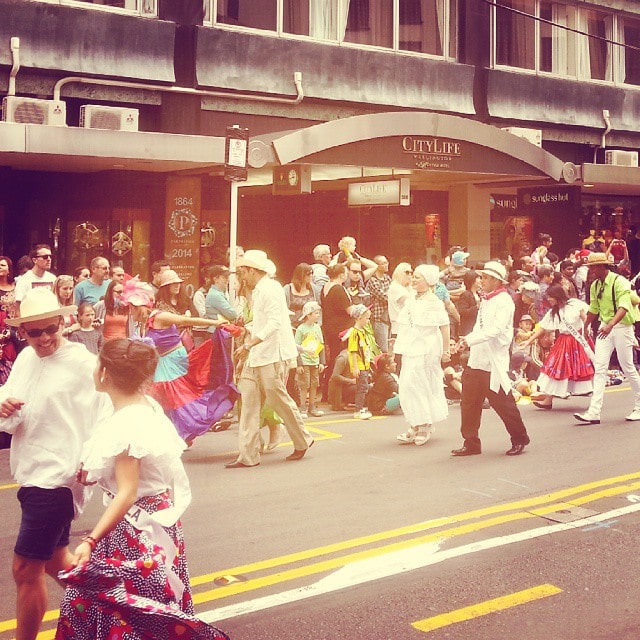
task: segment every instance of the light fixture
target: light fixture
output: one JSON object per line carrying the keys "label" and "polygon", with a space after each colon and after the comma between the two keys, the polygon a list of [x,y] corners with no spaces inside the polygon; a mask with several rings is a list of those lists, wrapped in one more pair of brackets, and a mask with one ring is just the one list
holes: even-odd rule
{"label": "light fixture", "polygon": [[593,188],[596,186],[593,184],[587,183],[589,184],[583,184],[582,187],[585,188]]}

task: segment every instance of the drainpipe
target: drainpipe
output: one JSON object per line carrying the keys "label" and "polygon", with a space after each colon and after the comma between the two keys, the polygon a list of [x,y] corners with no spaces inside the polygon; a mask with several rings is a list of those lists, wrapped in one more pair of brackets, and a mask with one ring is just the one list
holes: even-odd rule
{"label": "drainpipe", "polygon": [[[605,150],[606,146],[606,138],[608,134],[612,129],[609,110],[603,108],[602,113],[602,117],[606,127],[601,136],[601,141],[600,148]],[[597,147],[594,151],[594,156],[593,163],[596,164]]]}
{"label": "drainpipe", "polygon": [[12,66],[9,77],[9,82],[7,96],[15,96],[16,90],[16,77],[20,67],[19,54],[20,41],[19,37],[11,37],[10,45],[12,56]]}
{"label": "drainpipe", "polygon": [[302,83],[302,72],[296,71],[293,75],[297,96],[290,98],[280,98],[268,96],[237,93],[223,91],[194,89],[186,87],[154,85],[142,83],[74,76],[62,78],[55,83],[53,96],[54,100],[60,100],[61,91],[64,86],[68,84],[78,83],[120,87],[189,95],[227,98],[252,101],[297,105],[303,100],[304,94]]}

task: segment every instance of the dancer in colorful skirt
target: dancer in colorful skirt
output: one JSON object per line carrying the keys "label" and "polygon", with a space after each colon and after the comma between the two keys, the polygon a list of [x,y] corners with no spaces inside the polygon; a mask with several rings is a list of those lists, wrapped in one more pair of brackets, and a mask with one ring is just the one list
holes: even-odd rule
{"label": "dancer in colorful skirt", "polygon": [[527,347],[546,332],[558,331],[558,335],[543,365],[537,381],[542,394],[534,397],[534,405],[542,409],[552,409],[553,397],[566,397],[570,395],[585,395],[592,392],[594,371],[592,347],[588,344],[583,335],[584,322],[588,308],[587,304],[576,298],[569,299],[562,285],[553,285],[548,288],[546,296],[551,308],[545,315],[530,338],[523,342],[521,346]]}
{"label": "dancer in colorful skirt", "polygon": [[109,640],[120,638],[131,640],[228,639],[227,635],[195,617],[180,518],[191,499],[189,483],[180,458],[185,447],[159,405],[143,393],[152,378],[158,359],[155,349],[141,341],[126,339],[106,341],[94,373],[95,389],[109,394],[116,412],[98,425],[84,446],[76,480],[82,484],[98,484],[104,493],[106,509],[91,531],[74,550],[71,570],[61,572],[58,577],[68,585],[60,610],[56,640]]}
{"label": "dancer in colorful skirt", "polygon": [[132,279],[125,284],[121,302],[131,307],[131,314],[138,328],[138,335],[148,337],[155,346],[160,357],[149,394],[159,402],[174,425],[179,435],[190,445],[197,436],[206,432],[231,409],[239,393],[233,382],[233,367],[230,354],[231,350],[227,345],[231,340],[229,333],[222,329],[217,329],[210,339],[188,353],[181,342],[181,329],[192,326],[220,327],[226,322],[206,318],[183,316],[153,308],[153,295],[144,284]]}

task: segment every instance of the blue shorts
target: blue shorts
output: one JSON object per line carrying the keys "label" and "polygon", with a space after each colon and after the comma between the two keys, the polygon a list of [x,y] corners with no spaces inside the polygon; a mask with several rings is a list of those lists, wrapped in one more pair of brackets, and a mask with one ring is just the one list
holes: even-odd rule
{"label": "blue shorts", "polygon": [[17,493],[17,497],[21,504],[22,516],[18,537],[14,550],[15,554],[28,558],[46,561],[51,559],[56,548],[68,546],[71,523],[74,517],[74,507],[72,491],[66,487],[51,489],[45,489],[37,487],[20,487]]}

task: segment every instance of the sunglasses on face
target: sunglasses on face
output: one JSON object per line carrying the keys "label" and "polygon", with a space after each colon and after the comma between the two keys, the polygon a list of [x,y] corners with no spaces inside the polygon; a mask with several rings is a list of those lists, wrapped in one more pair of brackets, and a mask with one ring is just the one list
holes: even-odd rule
{"label": "sunglasses on face", "polygon": [[41,255],[35,256],[39,259],[43,259],[47,260],[52,258],[52,254],[48,254],[44,255]]}
{"label": "sunglasses on face", "polygon": [[32,338],[39,338],[44,332],[48,335],[54,335],[59,329],[59,323],[49,325],[42,329],[33,329],[29,330],[25,329],[24,330],[27,335]]}

